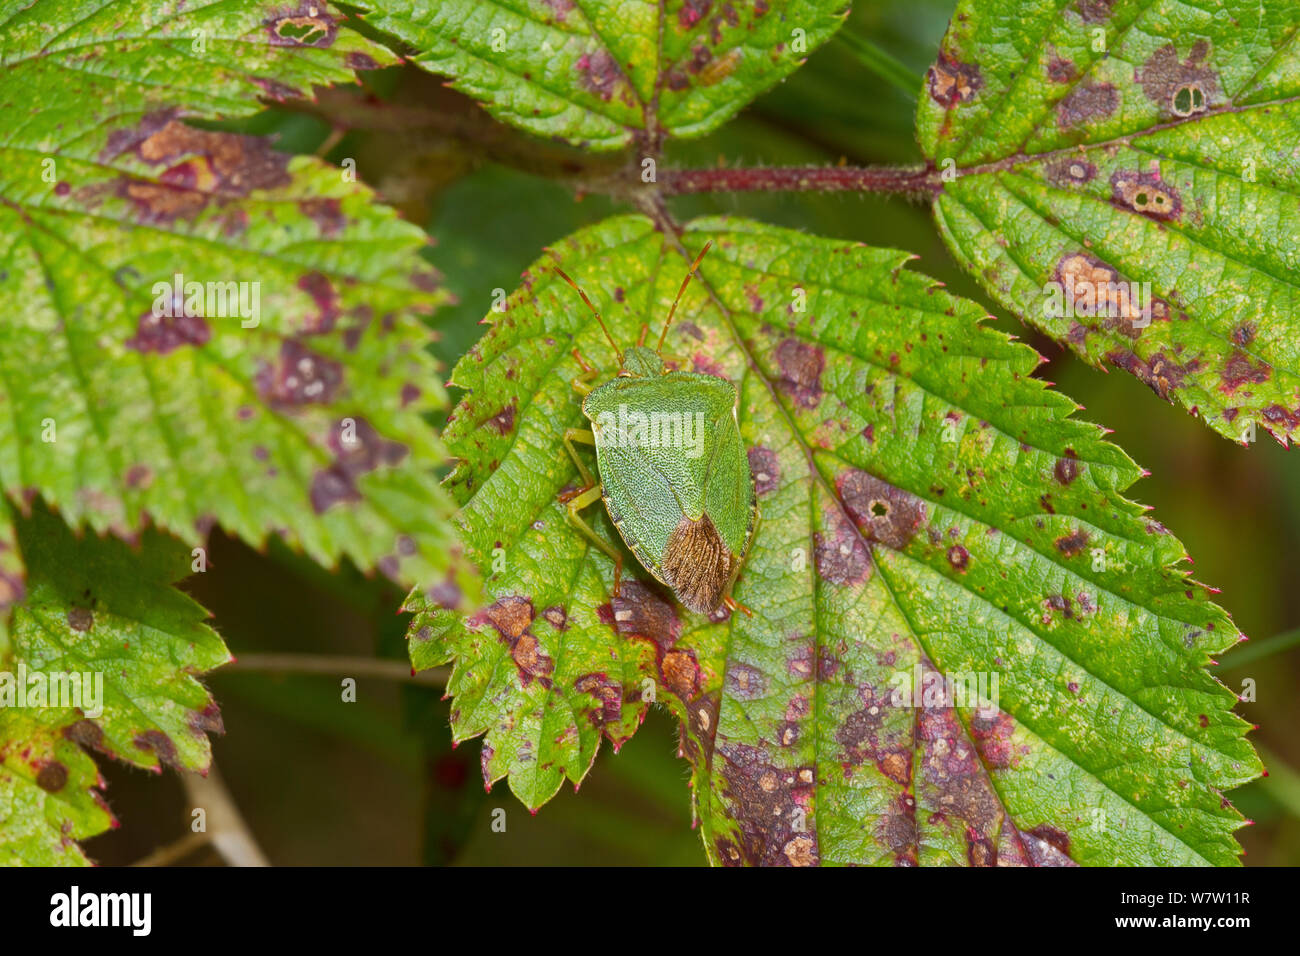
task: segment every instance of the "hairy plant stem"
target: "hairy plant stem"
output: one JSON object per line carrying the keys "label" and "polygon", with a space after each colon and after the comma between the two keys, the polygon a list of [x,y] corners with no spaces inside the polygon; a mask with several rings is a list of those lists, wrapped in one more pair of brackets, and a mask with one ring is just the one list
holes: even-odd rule
{"label": "hairy plant stem", "polygon": [[937,194],[942,187],[939,171],[931,166],[899,167],[808,166],[804,167],[780,167],[669,169],[662,171],[659,177],[660,192],[667,196],[709,192],[762,192],[845,191],[926,196]]}

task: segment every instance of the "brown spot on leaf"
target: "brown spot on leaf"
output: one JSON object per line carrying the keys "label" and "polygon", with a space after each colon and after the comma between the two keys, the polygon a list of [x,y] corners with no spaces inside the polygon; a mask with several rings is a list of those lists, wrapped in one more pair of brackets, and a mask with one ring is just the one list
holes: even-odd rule
{"label": "brown spot on leaf", "polygon": [[501,435],[508,435],[514,430],[516,409],[516,405],[513,401],[508,405],[502,408],[498,413],[487,420],[486,425]]}
{"label": "brown spot on leaf", "polygon": [[69,628],[79,632],[87,632],[93,627],[94,621],[93,612],[88,608],[73,606],[67,612],[66,618]]}
{"label": "brown spot on leaf", "polygon": [[332,464],[314,474],[309,497],[317,515],[339,502],[362,500],[356,485],[358,477],[381,466],[393,466],[401,462],[409,451],[405,445],[385,439],[363,418],[358,417],[337,424],[330,432],[328,445],[335,458]]}
{"label": "brown spot on leaf", "polygon": [[224,723],[218,706],[215,701],[211,701],[202,711],[191,711],[188,717],[187,722],[196,735],[201,736],[210,733],[221,734],[225,733]]}
{"label": "brown spot on leaf", "polygon": [[1071,599],[1061,594],[1055,594],[1046,596],[1041,605],[1044,610],[1041,621],[1045,626],[1052,622],[1055,612],[1061,612],[1065,619],[1070,620],[1074,619]]}
{"label": "brown spot on leaf", "polygon": [[[1004,814],[999,800],[975,748],[962,729],[953,708],[945,693],[943,703],[933,707],[926,700],[918,715],[917,736],[920,744],[916,788],[918,797],[925,806],[937,806],[946,820],[963,822],[968,842],[990,839],[999,832]],[[922,659],[925,681],[940,681],[941,677],[930,662]]]}
{"label": "brown spot on leaf", "polygon": [[688,30],[694,26],[707,15],[712,6],[712,0],[685,0],[682,6],[678,11],[678,23],[683,30]]}
{"label": "brown spot on leaf", "polygon": [[619,64],[609,52],[603,48],[590,53],[584,53],[575,64],[575,68],[580,74],[580,81],[584,87],[601,99],[608,102],[617,94],[623,99],[629,99],[631,87]]}
{"label": "brown spot on leaf", "polygon": [[673,649],[663,653],[660,665],[660,676],[666,687],[684,701],[690,701],[698,694],[701,673],[694,650],[679,650]]}
{"label": "brown spot on leaf", "polygon": [[619,594],[610,599],[609,623],[621,634],[631,637],[641,637],[654,643],[661,654],[675,644],[681,632],[682,625],[671,603],[667,601],[653,588],[635,579],[623,581]]}
{"label": "brown spot on leaf", "polygon": [[822,348],[791,338],[782,339],[776,349],[775,356],[779,370],[778,386],[792,397],[796,405],[810,409],[818,405],[822,396],[821,376],[826,365]]}
{"label": "brown spot on leaf", "polygon": [[1085,124],[1098,122],[1106,119],[1116,112],[1120,103],[1120,93],[1112,83],[1081,83],[1061,99],[1057,106],[1057,124],[1063,131]]}
{"label": "brown spot on leaf", "polygon": [[203,317],[184,314],[183,308],[177,317],[158,316],[151,310],[144,313],[139,319],[135,335],[124,342],[126,347],[140,352],[164,355],[183,346],[202,346],[211,339],[211,329]]}
{"label": "brown spot on leaf", "polygon": [[139,464],[130,467],[124,477],[124,481],[127,487],[135,489],[146,488],[152,484],[153,472],[149,467]]}
{"label": "brown spot on leaf", "polygon": [[1068,835],[1056,828],[1046,824],[1042,824],[1027,832],[1020,832],[1021,840],[1030,858],[1032,865],[1043,867],[1064,867],[1077,865],[1069,856],[1070,841]]}
{"label": "brown spot on leaf", "polygon": [[328,278],[320,272],[309,272],[297,280],[297,287],[308,294],[316,305],[317,311],[315,315],[308,318],[303,327],[304,334],[317,334],[332,331],[340,313],[337,293]]}
{"label": "brown spot on leaf", "polygon": [[1118,170],[1111,176],[1112,202],[1117,207],[1134,211],[1154,220],[1165,221],[1179,218],[1182,212],[1182,203],[1178,191],[1168,184],[1156,173]]}
{"label": "brown spot on leaf", "polygon": [[1072,304],[1074,313],[1083,316],[1109,316],[1132,321],[1144,316],[1144,306],[1132,293],[1131,284],[1121,281],[1118,271],[1091,254],[1076,252],[1064,255],[1059,261],[1053,277]]}
{"label": "brown spot on leaf", "polygon": [[740,700],[755,700],[766,696],[768,689],[767,678],[760,669],[736,660],[729,660],[726,665],[725,687],[730,696]]}
{"label": "brown spot on leaf", "polygon": [[598,706],[588,714],[593,726],[599,728],[620,722],[622,715],[622,686],[617,681],[613,681],[604,673],[598,672],[580,676],[573,682],[577,692],[590,694]]}
{"label": "brown spot on leaf", "polygon": [[991,717],[978,710],[972,717],[970,723],[972,738],[985,764],[992,768],[999,769],[1009,768],[1016,765],[1019,758],[1013,742],[1014,721],[1009,715],[1000,711]]}
{"label": "brown spot on leaf", "polygon": [[534,616],[532,601],[526,598],[514,595],[507,595],[471,617],[468,622],[470,627],[478,627],[487,622],[497,630],[500,639],[509,646],[511,656],[519,672],[522,686],[526,688],[535,680],[545,689],[551,686],[550,674],[554,671],[554,661],[544,653],[537,639],[529,629]]}
{"label": "brown spot on leaf", "polygon": [[554,661],[544,653],[536,637],[529,632],[524,632],[512,644],[510,653],[520,674],[522,686],[527,688],[534,679],[544,688],[549,688],[552,684],[550,676],[554,669]]}
{"label": "brown spot on leaf", "polygon": [[1156,50],[1135,72],[1135,78],[1148,98],[1164,111],[1175,116],[1184,117],[1204,112],[1219,95],[1218,77],[1214,70],[1204,65],[1209,52],[1209,44],[1204,40],[1197,40],[1185,61],[1180,61],[1174,44],[1170,43]]}
{"label": "brown spot on leaf", "polygon": [[264,363],[256,376],[257,392],[274,407],[282,408],[312,404],[329,404],[334,400],[342,383],[343,369],[339,362],[324,357],[309,349],[296,339],[290,338],[282,342],[278,359],[274,366]]}
{"label": "brown spot on leaf", "polygon": [[252,77],[252,82],[261,89],[267,98],[281,102],[299,97],[301,92],[295,87],[273,78],[265,77]]}
{"label": "brown spot on leaf", "polygon": [[954,569],[960,573],[965,573],[968,567],[970,558],[968,550],[960,544],[954,544],[947,551],[947,560]]}
{"label": "brown spot on leaf", "polygon": [[67,783],[69,774],[66,766],[58,761],[51,761],[40,768],[36,776],[36,784],[43,790],[52,793],[62,790]]}
{"label": "brown spot on leaf", "polygon": [[1097,169],[1095,165],[1083,158],[1067,155],[1056,159],[1048,163],[1044,168],[1044,175],[1048,182],[1060,188],[1087,183],[1096,177]]}
{"label": "brown spot on leaf", "polygon": [[997,865],[997,849],[991,838],[979,835],[969,829],[966,834],[967,844],[967,855],[969,864],[973,867],[991,867]]}
{"label": "brown spot on leaf", "polygon": [[878,840],[892,852],[896,866],[918,866],[919,836],[915,813],[915,800],[910,793],[902,793],[889,803],[875,825],[875,834]]}
{"label": "brown spot on leaf", "polygon": [[1073,449],[1066,448],[1064,456],[1058,459],[1054,467],[1054,476],[1061,485],[1068,486],[1075,480],[1083,467],[1077,460],[1077,455]]}
{"label": "brown spot on leaf", "polygon": [[820,577],[834,584],[845,586],[862,584],[868,579],[872,571],[871,558],[861,537],[853,526],[835,509],[826,514],[826,523],[831,530],[814,533],[814,554],[816,570]]}
{"label": "brown spot on leaf", "polygon": [[174,743],[166,733],[160,730],[153,729],[144,732],[137,736],[133,741],[136,748],[141,751],[155,754],[161,763],[180,769],[180,765],[177,752]]}
{"label": "brown spot on leaf", "polygon": [[1261,416],[1266,424],[1277,426],[1288,434],[1300,427],[1300,407],[1293,412],[1278,404],[1274,404],[1262,409]]}
{"label": "brown spot on leaf", "polygon": [[1266,363],[1261,361],[1258,365],[1254,365],[1246,354],[1236,350],[1225,365],[1221,380],[1220,389],[1225,392],[1230,393],[1246,383],[1260,384],[1268,381],[1271,376],[1272,368]]}
{"label": "brown spot on leaf", "polygon": [[304,200],[301,205],[303,212],[316,223],[323,236],[332,237],[338,234],[346,224],[346,218],[342,213],[340,199],[331,197]]}
{"label": "brown spot on leaf", "polygon": [[836,487],[849,515],[868,539],[898,550],[904,548],[916,534],[925,519],[925,505],[916,496],[895,487],[865,471],[852,469],[837,475]]}
{"label": "brown spot on leaf", "polygon": [[1077,0],[1076,9],[1083,20],[1088,23],[1104,23],[1109,19],[1114,0]]}
{"label": "brown spot on leaf", "polygon": [[63,736],[68,739],[86,748],[97,748],[101,746],[103,739],[103,731],[98,725],[87,719],[81,719],[63,729]]}
{"label": "brown spot on leaf", "polygon": [[928,85],[930,96],[938,103],[950,109],[958,103],[971,101],[983,86],[982,76],[976,66],[962,63],[946,54],[941,52],[938,59],[928,72]]}
{"label": "brown spot on leaf", "polygon": [[772,450],[759,446],[755,446],[748,449],[747,456],[750,469],[755,485],[756,494],[760,497],[776,489],[780,482],[780,469],[778,457]]}
{"label": "brown spot on leaf", "polygon": [[1192,370],[1191,366],[1184,367],[1172,361],[1163,353],[1158,353],[1147,363],[1133,352],[1116,350],[1107,353],[1106,357],[1110,362],[1134,375],[1164,399],[1169,400],[1172,391],[1182,386],[1186,373]]}
{"label": "brown spot on leaf", "polygon": [[802,779],[798,769],[778,767],[770,762],[762,749],[735,743],[719,743],[717,751],[726,762],[721,770],[722,797],[739,829],[739,843],[730,845],[737,852],[734,859],[729,852],[723,855],[722,863],[770,866],[815,865],[818,861],[817,837],[807,810],[813,781]]}
{"label": "brown spot on leaf", "polygon": [[191,218],[204,208],[212,198],[245,197],[254,190],[280,187],[292,181],[287,170],[288,157],[271,149],[267,141],[257,137],[195,129],[177,119],[176,111],[159,111],[144,116],[136,126],[112,131],[100,156],[101,161],[109,161],[130,150],[151,166],[163,167],[156,183],[125,176],[119,183],[118,194],[132,201],[144,222],[170,222],[178,218]]}
{"label": "brown spot on leaf", "polygon": [[1077,72],[1073,61],[1066,60],[1057,55],[1053,55],[1048,62],[1046,69],[1046,74],[1049,80],[1054,83],[1066,83],[1074,79]]}
{"label": "brown spot on leaf", "polygon": [[[911,778],[911,765],[912,741],[910,733],[887,730],[886,719],[893,705],[890,691],[878,696],[872,687],[864,687],[858,692],[864,704],[862,708],[849,714],[834,732],[834,738],[844,747],[840,760],[851,766],[869,762],[876,762],[888,776],[900,783],[905,783]],[[907,757],[903,764],[889,757],[891,753]]]}
{"label": "brown spot on leaf", "polygon": [[1067,557],[1075,557],[1086,549],[1090,538],[1088,532],[1082,529],[1078,529],[1072,533],[1058,538],[1054,541],[1056,548]]}
{"label": "brown spot on leaf", "polygon": [[373,70],[379,68],[379,64],[374,58],[363,52],[354,51],[348,53],[345,58],[345,62],[348,68],[357,71],[362,71]]}

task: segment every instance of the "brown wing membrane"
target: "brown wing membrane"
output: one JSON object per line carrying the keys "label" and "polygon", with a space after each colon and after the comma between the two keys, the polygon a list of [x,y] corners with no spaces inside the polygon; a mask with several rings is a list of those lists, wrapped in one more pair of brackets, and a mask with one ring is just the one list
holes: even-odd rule
{"label": "brown wing membrane", "polygon": [[721,604],[730,576],[734,558],[717,531],[708,514],[704,514],[697,522],[684,515],[667,542],[662,564],[665,579],[685,606],[698,613],[710,614]]}

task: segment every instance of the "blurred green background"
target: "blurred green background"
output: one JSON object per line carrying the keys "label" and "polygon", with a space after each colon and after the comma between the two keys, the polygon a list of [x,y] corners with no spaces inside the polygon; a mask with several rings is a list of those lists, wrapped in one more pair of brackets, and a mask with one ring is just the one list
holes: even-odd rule
{"label": "blurred green background", "polygon": [[[359,678],[357,703],[341,703],[340,678],[227,669],[210,679],[229,732],[214,743],[216,762],[249,828],[274,864],[704,864],[699,838],[690,830],[686,764],[676,758],[675,724],[659,710],[617,756],[606,745],[579,795],[567,789],[533,817],[500,784],[489,795],[481,784],[478,741],[450,747],[447,707],[438,690],[393,680]],[[1300,462],[1266,436],[1249,449],[1225,441],[1124,373],[1094,371],[1011,319],[996,324],[1025,338],[1052,360],[1038,372],[1087,408],[1080,416],[1114,428],[1113,439],[1153,474],[1130,492],[1179,536],[1195,559],[1196,578],[1223,590],[1219,598],[1252,642],[1226,656],[1217,675],[1236,691],[1247,677],[1256,681],[1256,702],[1241,705],[1271,775],[1231,795],[1253,826],[1240,831],[1248,866],[1300,863],[1300,760],[1295,689],[1300,682]],[[359,175],[436,239],[430,255],[460,302],[436,315],[439,354],[449,366],[478,336],[495,288],[511,289],[545,245],[620,208],[555,181],[594,161],[507,131],[428,75],[402,68],[367,78],[365,88],[335,92],[314,107],[274,110],[231,128],[276,136],[282,150],[357,160]],[[717,133],[703,140],[669,145],[667,162],[673,165],[920,162],[912,131],[915,95],[952,12],[953,0],[879,0],[858,3],[843,31],[793,76]],[[267,651],[405,659],[400,592],[347,568],[331,574],[273,545],[264,555],[220,535],[212,542],[210,570],[184,585],[214,613],[214,623],[236,656]],[[824,235],[910,250],[922,256],[913,266],[995,311],[988,297],[954,266],[924,208],[896,198],[805,195],[688,197],[672,201],[678,218],[725,211]],[[91,856],[107,864],[131,863],[184,835],[188,820],[182,785],[173,773],[159,777],[105,763],[109,801],[124,825],[88,844]],[[185,861],[217,864],[216,854],[201,849]],[[490,827],[496,809],[506,811],[504,834]]]}

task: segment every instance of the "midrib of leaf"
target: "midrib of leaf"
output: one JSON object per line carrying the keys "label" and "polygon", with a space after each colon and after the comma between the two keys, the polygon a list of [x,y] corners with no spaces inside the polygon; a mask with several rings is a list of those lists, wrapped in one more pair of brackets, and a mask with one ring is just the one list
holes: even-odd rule
{"label": "midrib of leaf", "polygon": [[[735,323],[733,315],[708,277],[706,265],[697,274],[697,279],[707,292],[714,306],[723,317],[734,346],[744,355],[749,374],[753,374],[762,384],[774,406],[779,410],[782,420],[804,455],[809,471],[809,477],[838,510],[841,521],[869,554],[895,606],[909,627],[911,637],[918,649],[942,671],[941,656],[934,653],[897,592],[895,584],[889,578],[889,568],[893,560],[912,561],[929,571],[929,566],[901,552],[894,552],[866,538],[845,509],[840,498],[816,464],[817,453],[809,446],[802,431],[790,414],[787,399],[783,399],[763,371]],[[1112,794],[1123,800],[1189,849],[1200,860],[1209,864],[1193,846],[1176,833],[1162,824],[1145,809],[1099,777],[1095,768],[1085,765],[1078,756],[1060,748],[1058,740],[1046,735],[1017,712],[1013,717]],[[1118,689],[1050,641],[1027,621],[1016,621],[1039,641],[1051,648],[1097,681],[1185,740],[1196,750],[1218,757],[1223,756],[1207,745],[1190,737],[1163,718],[1151,712],[1128,693]],[[1014,822],[995,774],[991,773],[971,734],[968,716],[955,707],[965,738],[965,742],[983,768],[986,780],[996,791],[1007,819]],[[926,497],[923,490],[898,483],[895,476],[890,475],[890,483],[902,488],[925,502],[932,510],[937,507],[956,511],[968,520],[987,528],[993,526],[953,506],[939,503]],[[920,707],[912,709],[913,735],[913,775],[908,787],[913,786],[921,767]],[[1080,577],[1126,604],[1134,604],[1131,600],[1080,575],[1050,555],[1031,548],[1035,554],[1051,560],[1069,574]],[[725,694],[727,665],[732,658],[731,652],[737,615],[733,614],[727,620],[727,639],[721,683]],[[945,579],[988,606],[997,614],[1010,616],[986,596],[958,581]],[[694,258],[671,228],[666,228],[663,233],[685,264]],[[817,651],[824,647],[822,631],[815,626],[820,604],[815,588],[812,602],[814,646]],[[820,714],[818,693],[822,680],[814,679],[813,732],[820,743]],[[831,346],[813,337],[805,336],[792,329],[787,332],[803,342],[830,350]],[[820,797],[822,787],[820,774],[814,772],[814,791]],[[1157,617],[1164,617],[1168,614],[1143,606],[1145,610]],[[854,358],[874,365],[870,357],[854,354]],[[824,758],[819,747],[816,759],[818,768]],[[939,398],[946,405],[957,407],[951,399]],[[810,509],[816,502],[816,495],[809,494]],[[1019,442],[1015,437],[1003,432],[1008,439]],[[819,288],[835,287],[819,282]],[[865,298],[854,290],[853,298]],[[737,384],[738,391],[744,388],[742,382]],[[781,275],[766,270],[767,275]],[[848,290],[839,290],[842,294],[849,295]],[[733,263],[743,269],[743,263]],[[968,412],[968,417],[979,417]],[[814,520],[809,527],[817,526]],[[1016,839],[1020,840],[1018,827]]]}
{"label": "midrib of leaf", "polygon": [[[867,540],[845,509],[838,495],[817,466],[815,453],[806,441],[801,429],[791,415],[788,407],[763,371],[736,324],[733,315],[702,268],[696,276],[723,321],[735,347],[743,354],[748,374],[753,374],[762,385],[772,406],[777,409],[783,423],[804,457],[810,483],[837,509],[841,522],[866,550],[897,608],[908,623],[915,643],[932,660],[936,659],[923,647],[917,632],[884,574],[874,543]],[[820,659],[825,646],[823,630],[817,626],[820,606],[819,594],[820,580],[814,580],[810,604],[812,618],[813,674],[812,731],[815,742],[813,781],[813,809],[821,802],[823,787],[820,771],[823,762]],[[722,706],[726,703],[727,674],[732,655],[737,615],[733,612],[727,619],[726,641],[721,677],[722,697],[712,731],[714,738],[722,724]],[[912,771],[904,790],[914,790],[918,777],[923,773],[921,759],[920,708],[912,707]],[[664,236],[684,263],[693,260],[672,222],[665,220],[660,223]],[[979,761],[989,782],[992,778],[964,722],[962,728],[966,744]],[[815,511],[819,495],[809,492],[810,529],[818,526]],[[689,720],[681,705],[673,708],[684,722]],[[711,778],[705,788],[711,804],[713,788]],[[1012,818],[998,791],[999,801],[1008,820]],[[738,393],[743,395],[743,380],[737,384]],[[790,330],[801,341],[810,341]],[[922,830],[916,830],[919,845]],[[711,858],[714,848],[708,847]]]}

